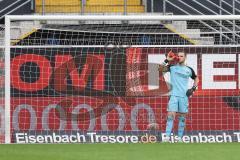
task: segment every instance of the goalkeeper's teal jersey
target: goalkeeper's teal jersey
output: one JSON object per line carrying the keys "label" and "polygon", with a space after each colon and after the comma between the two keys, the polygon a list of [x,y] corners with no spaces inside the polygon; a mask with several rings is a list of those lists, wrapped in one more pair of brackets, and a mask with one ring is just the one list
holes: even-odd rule
{"label": "goalkeeper's teal jersey", "polygon": [[191,67],[187,66],[183,66],[176,64],[178,65],[169,66],[170,76],[171,86],[172,86],[170,95],[182,97],[185,97],[186,95],[187,89],[188,91],[188,86],[189,78],[195,79],[196,77],[196,75],[194,71]]}

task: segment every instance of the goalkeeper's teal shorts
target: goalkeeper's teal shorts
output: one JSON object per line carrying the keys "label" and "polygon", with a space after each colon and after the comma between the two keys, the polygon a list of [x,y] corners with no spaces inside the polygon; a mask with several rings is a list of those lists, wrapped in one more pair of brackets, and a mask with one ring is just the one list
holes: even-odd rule
{"label": "goalkeeper's teal shorts", "polygon": [[188,98],[187,96],[183,97],[175,96],[171,95],[170,98],[169,103],[168,101],[168,106],[167,111],[172,112],[187,113],[188,113],[188,107],[189,105]]}

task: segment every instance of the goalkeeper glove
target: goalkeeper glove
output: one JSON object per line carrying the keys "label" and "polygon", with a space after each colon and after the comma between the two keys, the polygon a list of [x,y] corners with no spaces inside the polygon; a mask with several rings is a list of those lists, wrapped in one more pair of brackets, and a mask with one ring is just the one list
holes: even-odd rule
{"label": "goalkeeper glove", "polygon": [[187,97],[191,97],[195,91],[197,87],[198,86],[194,86],[190,89],[188,89],[186,93]]}

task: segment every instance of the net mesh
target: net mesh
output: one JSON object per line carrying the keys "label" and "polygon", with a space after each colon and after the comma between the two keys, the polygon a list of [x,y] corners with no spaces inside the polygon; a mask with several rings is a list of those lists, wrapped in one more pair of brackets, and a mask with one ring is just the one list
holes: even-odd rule
{"label": "net mesh", "polygon": [[[154,135],[159,136],[161,132],[165,132],[167,107],[171,83],[169,73],[161,74],[158,70],[158,65],[164,61],[166,53],[172,51],[176,53],[182,51],[188,54],[187,64],[193,68],[200,79],[199,86],[193,97],[189,99],[189,113],[187,118],[186,135],[198,134],[222,134],[226,132],[232,133],[240,129],[239,94],[239,73],[240,69],[239,52],[239,21],[129,21],[72,21],[32,21],[12,22],[11,29],[11,117],[11,126],[12,142],[33,143],[38,140],[29,139],[28,135],[69,134],[92,132],[111,135],[128,134],[137,134],[154,129]],[[177,121],[173,130],[177,132]],[[49,138],[43,142],[52,142]],[[191,80],[189,87],[193,86]]]}

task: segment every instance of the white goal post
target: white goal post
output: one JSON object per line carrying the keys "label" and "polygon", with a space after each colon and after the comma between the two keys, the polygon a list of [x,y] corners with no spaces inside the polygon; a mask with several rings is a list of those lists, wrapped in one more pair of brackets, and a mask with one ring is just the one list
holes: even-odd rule
{"label": "white goal post", "polygon": [[[10,15],[5,16],[5,52],[4,57],[5,69],[5,95],[4,99],[5,107],[4,105],[5,113],[4,115],[5,119],[5,143],[12,143],[12,131],[11,125],[12,121],[11,116],[13,114],[11,111],[11,63],[11,49],[29,49],[27,48],[43,50],[45,49],[72,48],[106,48],[110,50],[113,47],[118,48],[146,48],[150,50],[153,48],[162,48],[167,51],[173,47],[177,52],[178,48],[184,48],[187,50],[192,50],[189,48],[220,48],[218,47],[236,48],[240,48],[240,25],[235,23],[235,21],[240,22],[240,15],[180,15],[176,16],[148,15],[68,15],[47,15],[43,16],[35,15],[24,15],[20,16]],[[166,30],[174,32],[180,37],[185,40],[188,40],[189,43],[164,44],[160,42],[156,41],[156,43],[146,44],[151,42],[127,44],[119,44],[111,46],[111,42],[107,45],[93,42],[93,44],[83,44],[79,43],[73,44],[62,44],[59,42],[53,44],[51,38],[51,44],[47,45],[41,44],[34,44],[22,43],[15,43],[15,40],[10,37],[15,33],[11,31],[13,22],[19,22],[22,21],[40,21],[44,23],[60,21],[66,24],[70,21],[78,21],[80,24],[86,21],[91,25],[90,21],[101,21],[101,24],[109,24],[104,21],[113,21],[119,24],[119,23],[126,24],[127,34],[131,35],[130,31],[135,32],[135,30],[130,30],[128,24],[132,24],[135,26],[146,23],[145,30],[149,21],[149,31],[142,33],[144,30],[139,32],[143,35],[157,35],[163,37],[167,37],[169,33],[157,33],[157,30],[151,31],[151,24],[164,24]],[[209,42],[209,44],[199,43],[193,43],[196,41],[200,41],[199,38],[192,38],[185,35],[187,34],[177,27],[177,22],[175,26],[171,24],[171,21],[195,21],[197,20],[209,26],[205,28],[197,24],[205,35],[216,35],[218,41],[222,37],[227,43],[223,42],[219,43]],[[236,60],[239,56],[227,59],[226,62],[233,63],[237,63],[240,59]],[[232,90],[219,89],[223,96],[227,92],[228,97],[232,91]],[[92,39],[96,39],[90,29],[89,34]],[[110,35],[113,32],[117,32],[111,29],[106,33]],[[208,21],[214,21],[214,26],[206,22]],[[146,93],[140,94],[136,93],[136,97],[144,95]],[[216,29],[217,24],[221,25],[220,29]],[[222,126],[227,125],[224,120],[221,125]],[[233,70],[229,69],[230,75],[232,75]],[[226,22],[226,25],[222,25],[222,20]],[[236,124],[236,116],[232,119]],[[192,57],[196,59],[199,56],[193,55]],[[162,58],[157,57],[156,61]],[[59,29],[54,28],[54,32]],[[238,72],[240,72],[240,67],[238,67]],[[124,31],[118,34],[124,34]],[[218,123],[217,120],[212,123]],[[200,30],[198,34],[202,34]],[[221,52],[225,52],[224,48]],[[199,125],[197,123],[194,122],[195,125]],[[201,126],[197,129],[201,130]],[[233,126],[230,130],[234,130]],[[78,35],[77,30],[75,35]],[[200,91],[198,96],[201,96]],[[240,123],[235,125],[240,126]],[[208,30],[210,26],[211,31]],[[212,92],[208,90],[205,92]],[[192,31],[194,35],[195,31]],[[225,72],[223,74],[228,75]],[[213,91],[217,93],[217,90]],[[129,126],[133,126],[130,123]],[[213,124],[217,126],[219,124]],[[230,55],[231,53],[227,51]],[[193,62],[198,62],[197,60]],[[165,101],[164,104],[166,106]],[[238,130],[237,126],[236,130]]]}

